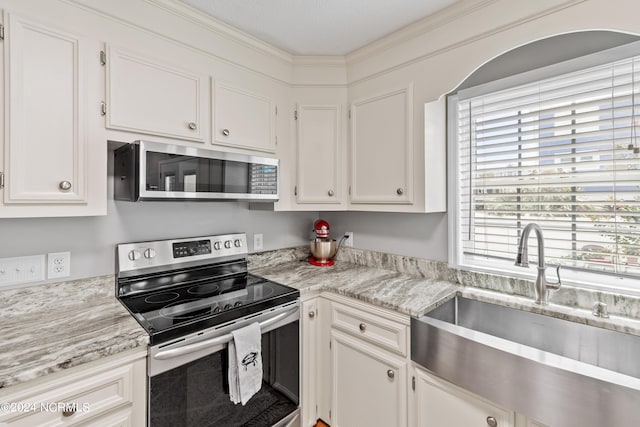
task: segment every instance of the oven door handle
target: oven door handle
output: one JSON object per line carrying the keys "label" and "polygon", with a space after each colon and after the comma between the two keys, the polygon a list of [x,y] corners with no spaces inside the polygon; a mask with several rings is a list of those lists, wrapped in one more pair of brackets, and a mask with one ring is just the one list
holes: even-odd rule
{"label": "oven door handle", "polygon": [[[207,348],[228,343],[233,339],[232,332],[224,335],[181,347],[162,351],[159,352],[153,356],[154,359],[163,360],[169,359],[198,351]],[[266,328],[279,321],[287,317],[299,309],[297,306],[295,308],[278,314],[266,320],[259,323],[261,330]]]}

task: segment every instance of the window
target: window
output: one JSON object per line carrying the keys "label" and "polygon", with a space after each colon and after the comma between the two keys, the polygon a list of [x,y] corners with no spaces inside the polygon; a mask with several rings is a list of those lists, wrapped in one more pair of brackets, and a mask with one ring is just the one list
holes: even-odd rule
{"label": "window", "polygon": [[[471,266],[504,265],[503,269],[511,269],[522,229],[530,222],[537,222],[544,231],[546,264],[559,264],[577,272],[603,272],[640,279],[640,155],[632,150],[640,145],[640,57],[632,57],[518,86],[467,97],[460,92],[457,103],[450,107],[456,118],[450,131],[457,137],[457,207],[456,211],[457,264]],[[530,257],[535,258],[535,239],[530,239]]]}

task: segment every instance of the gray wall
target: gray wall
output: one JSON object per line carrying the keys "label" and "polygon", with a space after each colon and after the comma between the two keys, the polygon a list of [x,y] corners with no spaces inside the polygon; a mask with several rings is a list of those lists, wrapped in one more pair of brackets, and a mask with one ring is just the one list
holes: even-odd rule
{"label": "gray wall", "polygon": [[249,210],[246,203],[226,202],[145,202],[141,203],[117,202],[110,200],[108,204],[108,215],[100,217],[54,218],[0,219],[0,258],[67,251],[71,251],[71,278],[81,278],[114,273],[115,259],[115,244],[124,242],[195,236],[240,231],[246,231],[251,251],[254,233],[264,233],[264,249],[283,248],[307,243],[313,222],[317,217],[317,212],[293,213]]}
{"label": "gray wall", "polygon": [[350,231],[354,233],[354,247],[358,248],[384,252],[400,255],[405,255],[447,262],[447,243],[448,235],[446,214],[394,213],[356,212],[324,212],[319,215],[330,223],[332,236],[337,239],[345,232]]}

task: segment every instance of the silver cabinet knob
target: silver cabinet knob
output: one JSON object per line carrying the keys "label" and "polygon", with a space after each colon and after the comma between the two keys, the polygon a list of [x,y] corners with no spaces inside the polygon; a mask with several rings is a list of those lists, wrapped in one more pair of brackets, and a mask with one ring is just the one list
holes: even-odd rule
{"label": "silver cabinet knob", "polygon": [[313,311],[309,311],[308,315],[309,315],[310,318],[314,318],[315,316],[315,312]]}
{"label": "silver cabinet knob", "polygon": [[329,197],[333,197],[334,196],[334,192],[333,190],[329,190],[327,193]]}
{"label": "silver cabinet knob", "polygon": [[399,195],[403,195],[404,191],[403,188],[397,188],[396,192],[398,196]]}
{"label": "silver cabinet knob", "polygon": [[72,187],[72,185],[70,181],[66,181],[65,179],[65,181],[61,181],[59,184],[59,189],[63,191],[69,191]]}
{"label": "silver cabinet knob", "polygon": [[388,378],[393,379],[394,379],[395,375],[395,372],[393,370],[389,369],[387,372],[387,374]]}
{"label": "silver cabinet knob", "polygon": [[228,136],[230,135],[230,131],[228,129],[224,129],[223,128],[222,133],[224,136]]}
{"label": "silver cabinet knob", "polygon": [[194,130],[198,129],[197,128],[197,124],[194,122],[189,122],[188,125],[189,129]]}
{"label": "silver cabinet knob", "polygon": [[489,427],[497,427],[498,425],[498,423],[496,419],[492,416],[488,416],[486,419],[486,422]]}
{"label": "silver cabinet knob", "polygon": [[364,332],[366,329],[366,325],[364,323],[360,323],[359,328],[361,332]]}

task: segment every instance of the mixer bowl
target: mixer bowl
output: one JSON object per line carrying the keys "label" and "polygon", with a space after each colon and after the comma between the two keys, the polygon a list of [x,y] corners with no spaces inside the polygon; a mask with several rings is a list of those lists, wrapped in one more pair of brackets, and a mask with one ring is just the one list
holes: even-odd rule
{"label": "mixer bowl", "polygon": [[310,249],[313,256],[317,262],[322,263],[328,263],[331,258],[336,254],[337,250],[337,245],[335,239],[315,239],[310,242]]}

